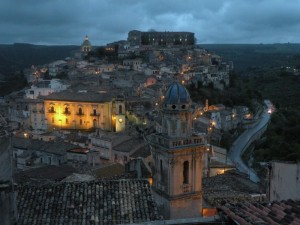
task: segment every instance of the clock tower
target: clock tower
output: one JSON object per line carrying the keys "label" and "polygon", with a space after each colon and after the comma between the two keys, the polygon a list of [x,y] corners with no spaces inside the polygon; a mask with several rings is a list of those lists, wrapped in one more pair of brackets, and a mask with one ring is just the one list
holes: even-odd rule
{"label": "clock tower", "polygon": [[149,137],[149,140],[152,151],[153,161],[153,192],[159,208],[161,208],[163,215],[166,219],[191,218],[201,216],[202,208],[202,178],[203,158],[207,145],[207,138],[206,134],[194,135],[192,132],[192,121],[191,100],[188,92],[185,87],[178,83],[173,83],[167,90],[161,111],[162,115],[162,129]]}

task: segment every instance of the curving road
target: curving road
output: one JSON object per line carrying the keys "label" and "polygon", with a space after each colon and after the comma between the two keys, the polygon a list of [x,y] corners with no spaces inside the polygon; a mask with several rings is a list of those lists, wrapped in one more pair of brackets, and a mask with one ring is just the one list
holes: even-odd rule
{"label": "curving road", "polygon": [[236,140],[231,147],[230,152],[230,157],[232,161],[235,165],[237,169],[241,172],[248,174],[250,179],[254,182],[259,182],[260,180],[253,169],[249,168],[243,161],[241,157],[242,154],[246,146],[256,139],[254,138],[255,139],[251,138],[258,134],[260,138],[259,132],[266,126],[270,119],[270,114],[268,113],[268,109],[266,109],[253,127],[248,127]]}

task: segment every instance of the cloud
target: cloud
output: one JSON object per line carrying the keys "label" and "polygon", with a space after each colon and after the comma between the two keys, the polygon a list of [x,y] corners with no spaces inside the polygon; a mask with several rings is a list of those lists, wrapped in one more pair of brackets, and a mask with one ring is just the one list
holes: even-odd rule
{"label": "cloud", "polygon": [[195,33],[199,43],[263,43],[286,42],[300,42],[300,0],[287,1],[283,0],[197,0],[153,0],[149,1],[131,0],[45,0],[1,0],[0,5],[0,43],[24,42],[38,44],[73,44],[80,45],[85,35],[89,35],[92,44],[99,45],[126,38],[129,31],[133,29],[144,30],[154,29],[160,31],[190,31]]}

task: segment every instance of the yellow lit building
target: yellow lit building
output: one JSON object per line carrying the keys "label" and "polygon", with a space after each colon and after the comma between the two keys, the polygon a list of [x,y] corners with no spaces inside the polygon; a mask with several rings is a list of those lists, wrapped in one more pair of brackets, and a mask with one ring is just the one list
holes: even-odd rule
{"label": "yellow lit building", "polygon": [[81,91],[81,92],[64,91],[62,92],[54,93],[46,97],[44,101],[45,113],[45,117],[48,126],[48,130],[61,129],[85,129],[96,128],[109,131],[119,132],[125,129],[125,104],[123,98],[114,98],[105,93]]}

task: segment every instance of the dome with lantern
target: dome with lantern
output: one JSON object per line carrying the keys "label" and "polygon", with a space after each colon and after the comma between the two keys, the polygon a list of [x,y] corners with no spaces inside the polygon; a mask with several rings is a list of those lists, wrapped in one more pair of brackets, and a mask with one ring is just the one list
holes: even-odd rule
{"label": "dome with lantern", "polygon": [[169,86],[166,92],[165,97],[164,104],[165,108],[176,110],[182,110],[186,109],[190,107],[192,101],[191,100],[189,93],[185,87],[181,84],[177,82],[174,82],[173,84]]}
{"label": "dome with lantern", "polygon": [[92,50],[92,46],[89,40],[87,35],[86,34],[84,41],[81,46],[81,51],[84,52],[90,52]]}

